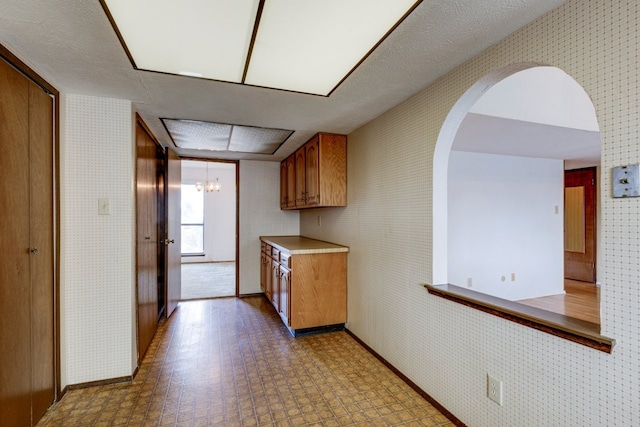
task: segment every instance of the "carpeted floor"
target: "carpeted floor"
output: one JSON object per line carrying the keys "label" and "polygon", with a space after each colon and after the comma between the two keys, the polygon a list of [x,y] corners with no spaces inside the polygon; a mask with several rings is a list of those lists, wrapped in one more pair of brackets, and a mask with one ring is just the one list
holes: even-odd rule
{"label": "carpeted floor", "polygon": [[190,263],[181,265],[182,273],[181,280],[181,300],[187,300],[231,296],[235,295],[235,284],[236,280],[235,275],[236,271],[235,262],[216,262],[212,263]]}

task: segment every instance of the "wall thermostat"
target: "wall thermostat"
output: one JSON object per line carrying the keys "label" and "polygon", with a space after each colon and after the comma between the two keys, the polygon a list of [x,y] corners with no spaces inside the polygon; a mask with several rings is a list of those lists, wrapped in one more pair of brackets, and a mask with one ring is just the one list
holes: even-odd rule
{"label": "wall thermostat", "polygon": [[640,164],[635,164],[633,165],[621,166],[613,168],[613,198],[636,197],[640,196]]}

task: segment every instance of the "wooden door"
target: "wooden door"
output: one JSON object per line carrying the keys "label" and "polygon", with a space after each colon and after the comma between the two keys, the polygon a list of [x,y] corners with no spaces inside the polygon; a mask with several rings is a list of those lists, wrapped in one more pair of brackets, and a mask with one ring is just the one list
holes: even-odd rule
{"label": "wooden door", "polygon": [[596,190],[595,181],[596,177],[595,168],[565,171],[565,278],[595,283],[596,279]]}
{"label": "wooden door", "polygon": [[31,323],[30,258],[29,165],[29,81],[0,59],[0,143],[2,147],[0,158],[0,212],[2,212],[0,248],[2,255],[0,278],[0,426],[31,425],[31,344],[30,331]]}
{"label": "wooden door", "polygon": [[306,156],[305,145],[295,152],[295,189],[296,193],[295,202],[295,206],[297,207],[306,206],[305,171],[305,162]]}
{"label": "wooden door", "polygon": [[295,158],[295,154],[286,159],[286,163],[287,177],[286,176],[287,184],[287,208],[294,208],[296,205],[296,181]]}
{"label": "wooden door", "polygon": [[157,173],[156,144],[139,121],[136,126],[136,190],[137,262],[137,304],[138,326],[138,361],[141,361],[156,331],[158,322],[158,262]]}
{"label": "wooden door", "polygon": [[29,140],[30,160],[29,164],[30,178],[30,227],[32,255],[30,261],[31,301],[31,361],[32,415],[33,424],[38,421],[55,399],[54,330],[54,197],[52,178],[54,174],[53,167],[53,99],[35,84],[30,83],[29,92]]}
{"label": "wooden door", "polygon": [[166,254],[167,259],[166,264],[167,269],[166,278],[166,284],[167,318],[171,315],[177,306],[181,298],[181,160],[172,150],[168,150],[167,157],[167,183],[168,187],[167,196],[167,235],[165,239],[165,243],[167,247]]}
{"label": "wooden door", "polygon": [[318,136],[317,136],[306,144],[305,184],[306,190],[306,201],[307,205],[314,205],[320,203],[319,182],[319,143]]}
{"label": "wooden door", "polygon": [[54,288],[54,257],[53,128],[53,100],[48,94],[5,62],[0,60],[0,144],[3,150],[0,159],[0,210],[4,216],[0,222],[2,261],[0,265],[0,426],[34,425],[55,399]]}

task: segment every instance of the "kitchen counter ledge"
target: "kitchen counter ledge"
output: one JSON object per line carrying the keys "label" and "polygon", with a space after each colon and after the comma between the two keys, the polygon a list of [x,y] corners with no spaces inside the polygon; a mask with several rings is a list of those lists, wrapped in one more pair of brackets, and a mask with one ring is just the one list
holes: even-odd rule
{"label": "kitchen counter ledge", "polygon": [[345,246],[300,236],[261,236],[260,240],[278,248],[279,250],[287,252],[292,255],[294,255],[328,253],[349,252],[349,248]]}

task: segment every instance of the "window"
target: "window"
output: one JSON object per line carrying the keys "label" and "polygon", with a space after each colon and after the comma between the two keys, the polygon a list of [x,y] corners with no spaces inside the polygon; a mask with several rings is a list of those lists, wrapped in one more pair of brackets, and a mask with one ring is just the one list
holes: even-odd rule
{"label": "window", "polygon": [[204,193],[196,189],[195,185],[183,184],[181,188],[182,192],[181,197],[181,253],[184,255],[204,253]]}

